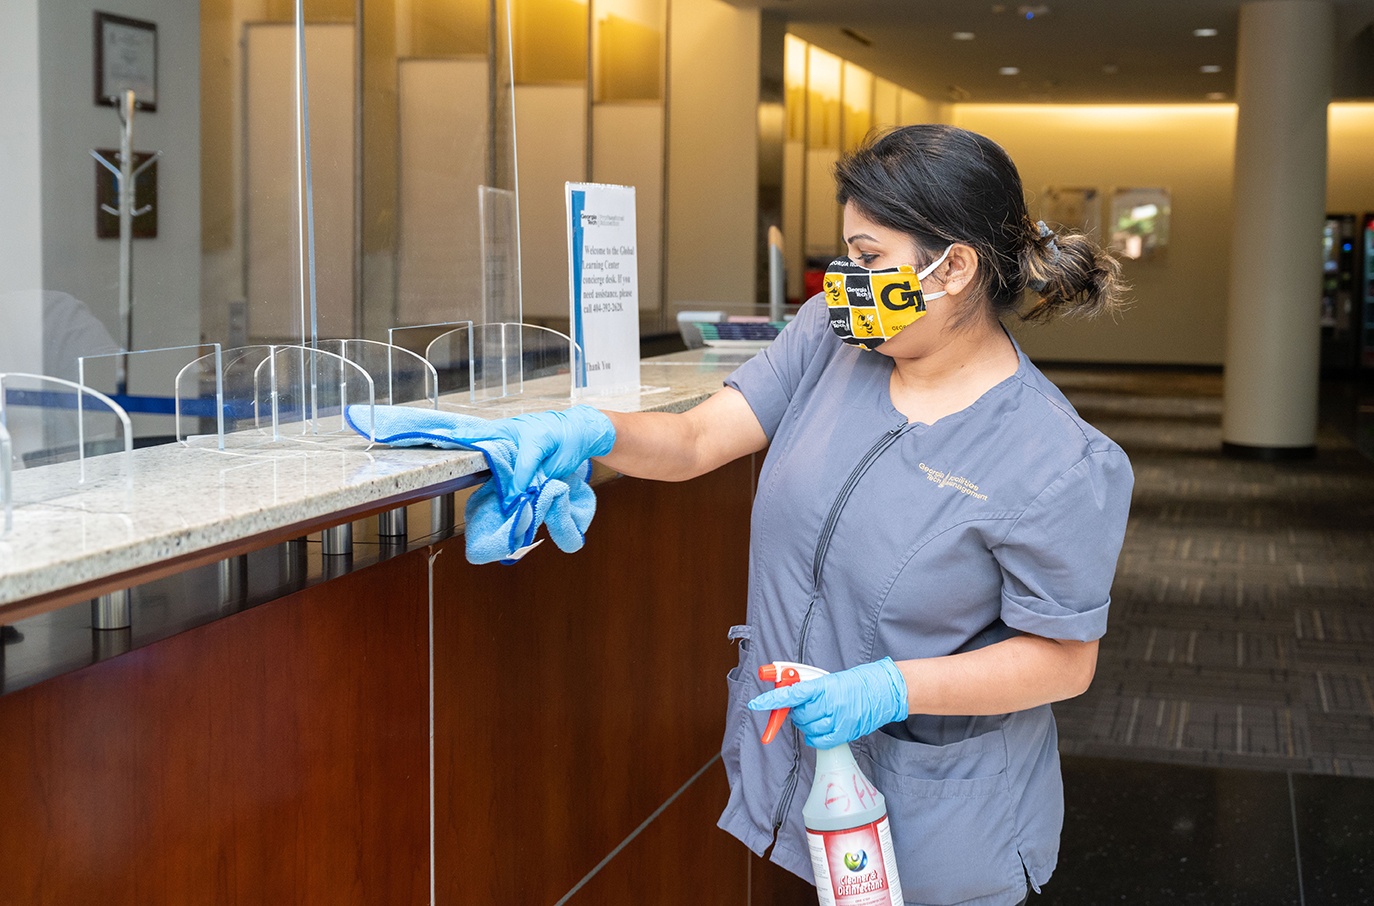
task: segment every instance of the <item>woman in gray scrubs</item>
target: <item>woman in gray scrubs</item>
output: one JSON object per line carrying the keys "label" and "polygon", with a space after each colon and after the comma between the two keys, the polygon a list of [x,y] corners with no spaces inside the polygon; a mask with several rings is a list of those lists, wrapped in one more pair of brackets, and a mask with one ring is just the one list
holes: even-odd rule
{"label": "woman in gray scrubs", "polygon": [[[537,450],[549,475],[593,455],[624,474],[667,480],[685,480],[767,447],[752,516],[748,620],[728,633],[739,642],[740,666],[732,672],[723,754],[732,792],[719,826],[808,881],[812,876],[801,813],[815,758],[805,747],[851,742],[862,769],[885,794],[904,894],[910,903],[1015,906],[1048,880],[1056,862],[1064,806],[1051,703],[1081,694],[1092,680],[1133,483],[1129,462],[1119,446],[1090,426],[1017,347],[1000,322],[1026,304],[1030,320],[1111,310],[1120,292],[1117,263],[1080,234],[1056,233],[1029,220],[1019,176],[1003,149],[984,137],[944,125],[897,129],[838,163],[836,171],[847,255],[827,273],[825,294],[808,300],[773,345],[736,371],[712,399],[685,414],[605,414],[581,406],[515,430],[523,451]],[[762,696],[757,667],[774,659],[807,662],[832,675]],[[794,729],[765,748],[759,740],[770,708],[790,705]]]}

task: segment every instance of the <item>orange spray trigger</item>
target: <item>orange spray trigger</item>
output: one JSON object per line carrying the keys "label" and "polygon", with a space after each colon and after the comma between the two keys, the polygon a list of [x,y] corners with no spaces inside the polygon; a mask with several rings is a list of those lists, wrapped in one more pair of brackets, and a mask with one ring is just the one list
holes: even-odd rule
{"label": "orange spray trigger", "polygon": [[[761,680],[774,683],[776,689],[797,683],[801,680],[801,675],[795,666],[776,662],[760,666],[759,675]],[[776,736],[791,709],[781,708],[772,711],[762,738],[764,744],[770,743]]]}

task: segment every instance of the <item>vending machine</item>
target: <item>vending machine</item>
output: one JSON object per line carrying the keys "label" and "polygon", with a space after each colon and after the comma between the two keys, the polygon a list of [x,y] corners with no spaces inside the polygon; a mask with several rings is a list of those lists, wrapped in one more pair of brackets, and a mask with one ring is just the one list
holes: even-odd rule
{"label": "vending machine", "polygon": [[1358,321],[1360,326],[1359,353],[1361,366],[1366,369],[1374,369],[1374,213],[1366,213],[1360,220],[1357,238],[1357,248],[1360,253],[1356,268],[1355,292]]}
{"label": "vending machine", "polygon": [[1321,302],[1321,367],[1324,374],[1347,375],[1363,369],[1374,370],[1374,213],[1366,213],[1361,216],[1352,214],[1327,214],[1323,235],[1323,268]]}
{"label": "vending machine", "polygon": [[1323,232],[1323,268],[1321,302],[1321,369],[1326,374],[1346,374],[1358,367],[1360,358],[1361,324],[1357,302],[1357,285],[1359,281],[1359,256],[1356,244],[1358,219],[1352,214],[1327,214]]}

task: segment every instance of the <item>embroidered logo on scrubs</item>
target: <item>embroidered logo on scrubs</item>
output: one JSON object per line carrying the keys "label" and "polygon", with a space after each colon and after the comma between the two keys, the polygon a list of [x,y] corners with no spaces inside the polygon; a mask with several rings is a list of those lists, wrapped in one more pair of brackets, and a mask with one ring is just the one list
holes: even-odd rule
{"label": "embroidered logo on scrubs", "polygon": [[984,501],[988,499],[986,494],[980,493],[979,486],[965,477],[953,475],[945,471],[935,469],[922,462],[918,467],[925,473],[928,480],[936,483],[939,488],[948,487],[966,495]]}

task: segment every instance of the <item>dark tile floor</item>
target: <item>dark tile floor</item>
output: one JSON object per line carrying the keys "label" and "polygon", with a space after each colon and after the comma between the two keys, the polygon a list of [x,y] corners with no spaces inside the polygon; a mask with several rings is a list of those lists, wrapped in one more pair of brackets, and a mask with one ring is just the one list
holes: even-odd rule
{"label": "dark tile floor", "polygon": [[1067,756],[1064,760],[1066,818],[1058,870],[1033,903],[1048,906],[1089,906],[1117,903],[1163,906],[1175,904],[1315,906],[1374,903],[1374,779],[1160,764],[1124,760]]}
{"label": "dark tile floor", "polygon": [[1059,868],[1035,903],[1074,906],[1093,904],[1374,904],[1374,462],[1374,395],[1367,384],[1324,384],[1318,457],[1306,463],[1274,464],[1239,462],[1220,457],[1221,375],[1195,372],[1118,371],[1046,368],[1086,418],[1118,441],[1131,457],[1138,478],[1130,525],[1114,588],[1111,623],[1092,690],[1080,699],[1058,705],[1067,811]]}

